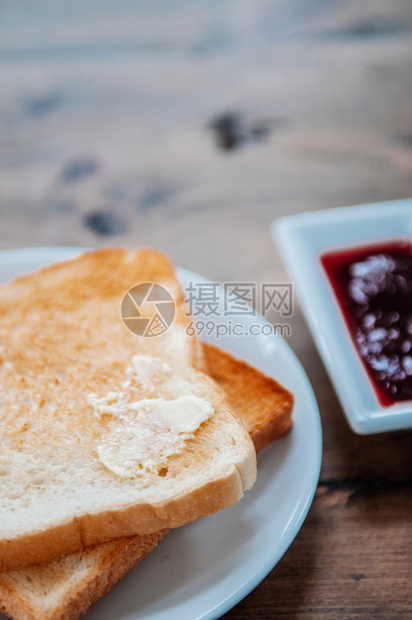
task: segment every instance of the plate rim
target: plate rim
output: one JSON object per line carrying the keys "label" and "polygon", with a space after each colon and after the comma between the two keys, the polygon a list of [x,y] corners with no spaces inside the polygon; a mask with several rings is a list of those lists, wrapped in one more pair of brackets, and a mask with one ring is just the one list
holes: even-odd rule
{"label": "plate rim", "polygon": [[[308,495],[305,502],[293,523],[293,532],[289,540],[284,545],[282,550],[274,563],[268,559],[267,563],[235,593],[230,598],[227,602],[227,604],[223,603],[219,607],[219,612],[217,616],[215,610],[203,616],[199,617],[199,620],[217,620],[236,605],[255,589],[278,563],[286,552],[296,537],[304,522],[311,506],[317,487],[319,479],[322,461],[323,451],[323,436],[319,411],[315,395],[313,389],[301,363],[291,348],[282,336],[277,333],[274,337],[278,339],[285,351],[292,356],[301,375],[306,381],[308,387],[313,399],[312,404],[314,404],[316,409],[318,425],[316,441],[318,442],[318,464],[313,473],[312,490]],[[210,282],[210,280],[187,269],[177,267],[178,274],[184,273],[194,277],[199,281]],[[268,322],[261,316],[257,313],[255,317],[264,325]]]}
{"label": "plate rim", "polygon": [[[295,510],[288,525],[289,535],[283,542],[281,550],[276,553],[274,557],[268,557],[264,563],[237,588],[216,606],[200,616],[196,615],[196,620],[216,620],[226,613],[236,605],[258,585],[278,563],[294,540],[306,517],[314,498],[319,479],[322,460],[323,442],[321,423],[317,402],[311,385],[302,365],[290,346],[280,335],[268,337],[277,338],[283,349],[293,361],[295,371],[304,384],[305,388],[311,399],[309,410],[312,417],[314,436],[312,448],[314,459],[310,486],[305,490],[304,501],[299,502],[299,510]],[[81,253],[95,249],[81,246],[34,246],[28,247],[0,250],[0,270],[3,265],[11,264],[9,259],[16,264],[28,260],[35,252],[46,264],[52,264],[59,261],[69,259]],[[186,269],[177,267],[177,275],[181,281],[182,276],[193,277],[200,281],[210,282],[211,281]],[[263,324],[268,322],[258,314],[254,316]],[[129,618],[145,618],[144,611],[142,617],[139,612]],[[30,272],[26,270],[18,275],[23,275]],[[36,270],[40,267],[34,266],[32,270]]]}

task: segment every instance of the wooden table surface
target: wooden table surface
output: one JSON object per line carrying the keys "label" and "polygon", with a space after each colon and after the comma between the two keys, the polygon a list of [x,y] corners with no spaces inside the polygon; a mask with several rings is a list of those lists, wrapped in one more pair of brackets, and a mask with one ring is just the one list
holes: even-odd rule
{"label": "wooden table surface", "polygon": [[[216,281],[276,282],[287,278],[268,230],[275,217],[301,212],[412,196],[412,3],[408,0],[274,0],[223,0],[210,2],[105,0],[38,0],[4,0],[0,6],[0,249],[45,245],[150,245],[164,250],[180,265]],[[281,561],[250,595],[224,617],[228,620],[252,618],[412,618],[412,433],[406,432],[360,437],[350,431],[301,313],[296,306],[289,343],[304,366],[318,399],[324,434],[323,466],[315,499],[301,531]]]}

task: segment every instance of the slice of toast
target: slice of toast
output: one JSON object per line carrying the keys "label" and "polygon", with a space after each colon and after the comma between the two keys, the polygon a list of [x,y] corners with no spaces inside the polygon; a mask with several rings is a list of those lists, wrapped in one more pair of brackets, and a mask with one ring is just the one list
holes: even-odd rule
{"label": "slice of toast", "polygon": [[[199,363],[198,339],[187,334],[188,319],[181,288],[168,257],[151,250],[103,249],[94,251],[17,279],[0,289],[0,341],[1,345],[0,390],[2,395],[0,411],[0,506],[0,571],[43,562],[114,538],[155,532],[180,525],[218,511],[237,502],[254,482],[256,474],[256,454],[248,432],[231,410],[219,385],[193,366]],[[176,315],[171,326],[155,337],[138,337],[125,326],[120,315],[121,301],[130,288],[145,281],[166,287],[174,301]]]}
{"label": "slice of toast", "polygon": [[0,573],[0,612],[16,620],[75,620],[85,613],[92,603],[99,599],[118,581],[156,546],[158,542],[167,534],[168,530],[162,530],[153,534],[128,537],[102,543],[56,559],[47,564],[29,566],[20,570]]}
{"label": "slice of toast", "polygon": [[[102,596],[150,551],[167,532],[166,530],[151,535],[130,537],[104,543],[57,559],[47,565],[38,565],[19,570],[0,574],[0,609],[15,620],[74,620],[87,611],[88,607]],[[275,381],[265,376],[245,363],[210,345],[203,345],[208,372],[214,379],[225,386],[227,396],[235,412],[245,424],[258,451],[274,440],[284,435],[292,426],[293,395]]]}

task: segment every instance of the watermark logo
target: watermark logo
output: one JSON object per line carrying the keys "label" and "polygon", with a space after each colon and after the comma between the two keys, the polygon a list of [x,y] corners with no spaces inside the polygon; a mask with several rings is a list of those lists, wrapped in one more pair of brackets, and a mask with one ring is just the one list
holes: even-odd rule
{"label": "watermark logo", "polygon": [[[276,333],[286,338],[291,335],[291,324],[283,322],[294,314],[293,286],[289,283],[272,283],[234,282],[219,283],[213,282],[189,282],[184,289],[186,307],[189,323],[186,329],[187,335],[211,336],[217,339],[227,336],[268,336]],[[155,337],[165,332],[173,322],[176,311],[174,300],[166,288],[154,282],[144,282],[134,286],[124,296],[121,307],[121,316],[126,327],[136,335],[144,337]],[[273,318],[279,318],[282,322],[274,322]],[[259,317],[257,308],[258,304],[261,308]],[[269,321],[262,323],[261,316]],[[256,317],[258,321],[253,321],[251,317]]]}
{"label": "watermark logo", "polygon": [[145,282],[136,285],[129,290],[125,295],[122,301],[121,308],[121,315],[124,323],[127,328],[136,335],[144,337],[155,337],[165,332],[172,325],[175,315],[175,304],[172,296],[166,288],[156,283],[150,282]]}

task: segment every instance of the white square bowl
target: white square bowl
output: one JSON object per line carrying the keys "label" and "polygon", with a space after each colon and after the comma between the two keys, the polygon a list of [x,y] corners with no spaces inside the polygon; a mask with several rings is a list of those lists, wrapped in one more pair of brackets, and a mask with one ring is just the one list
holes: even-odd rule
{"label": "white square bowl", "polygon": [[385,407],[380,404],[365,368],[356,350],[331,285],[320,263],[320,256],[327,252],[379,244],[412,237],[412,199],[395,201],[305,213],[277,219],[272,225],[272,233],[284,263],[294,283],[304,314],[324,363],[351,427],[358,435],[412,428],[412,400],[400,402]]}

